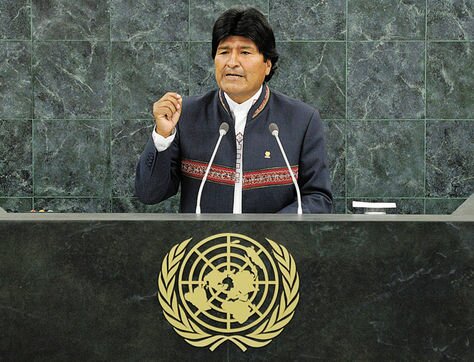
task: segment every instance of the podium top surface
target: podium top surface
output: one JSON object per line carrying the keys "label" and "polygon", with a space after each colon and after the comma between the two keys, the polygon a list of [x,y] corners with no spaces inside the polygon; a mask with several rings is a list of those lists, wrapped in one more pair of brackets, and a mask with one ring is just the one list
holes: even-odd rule
{"label": "podium top surface", "polygon": [[297,222],[474,222],[474,216],[470,215],[396,215],[392,214],[382,215],[346,214],[310,214],[306,215],[286,214],[242,214],[238,215],[230,214],[200,214],[202,215],[191,214],[125,213],[6,213],[0,215],[0,222],[7,221],[24,221],[28,222],[35,221],[122,221],[130,222],[145,221],[209,221],[262,222],[276,221]]}

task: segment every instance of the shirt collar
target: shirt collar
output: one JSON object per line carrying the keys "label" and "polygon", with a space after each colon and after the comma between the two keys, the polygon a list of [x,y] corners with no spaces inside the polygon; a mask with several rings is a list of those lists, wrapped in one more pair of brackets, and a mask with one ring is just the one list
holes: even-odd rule
{"label": "shirt collar", "polygon": [[259,90],[250,98],[244,102],[240,104],[234,101],[224,92],[225,97],[228,104],[231,112],[235,115],[235,113],[243,114],[241,113],[247,114],[253,105],[259,98],[262,92],[263,86],[261,86]]}

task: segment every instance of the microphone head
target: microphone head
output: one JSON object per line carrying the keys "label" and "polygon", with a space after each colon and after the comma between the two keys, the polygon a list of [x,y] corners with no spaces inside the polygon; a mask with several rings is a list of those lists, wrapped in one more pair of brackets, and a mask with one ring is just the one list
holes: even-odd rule
{"label": "microphone head", "polygon": [[279,130],[278,126],[274,123],[272,123],[269,126],[269,130],[270,132],[273,136],[277,136],[279,131]]}
{"label": "microphone head", "polygon": [[221,135],[225,135],[228,131],[229,129],[229,124],[226,122],[222,122],[219,128],[219,132]]}

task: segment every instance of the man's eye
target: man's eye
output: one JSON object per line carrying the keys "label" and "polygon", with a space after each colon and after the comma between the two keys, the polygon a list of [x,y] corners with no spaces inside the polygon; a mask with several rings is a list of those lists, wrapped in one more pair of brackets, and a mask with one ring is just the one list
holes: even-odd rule
{"label": "man's eye", "polygon": [[229,52],[225,50],[223,50],[218,53],[220,54],[226,54]]}
{"label": "man's eye", "polygon": [[243,51],[242,54],[247,55],[252,54],[248,51]]}

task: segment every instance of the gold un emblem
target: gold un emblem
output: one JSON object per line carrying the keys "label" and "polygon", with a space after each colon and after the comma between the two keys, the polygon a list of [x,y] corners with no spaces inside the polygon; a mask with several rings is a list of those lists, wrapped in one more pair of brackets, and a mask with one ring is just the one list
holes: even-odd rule
{"label": "gold un emblem", "polygon": [[294,259],[285,247],[271,240],[266,239],[271,249],[271,253],[255,240],[244,235],[229,233],[222,233],[205,238],[187,252],[187,247],[191,239],[186,240],[174,246],[164,259],[158,281],[158,298],[166,318],[176,332],[190,344],[197,347],[208,347],[212,352],[225,341],[231,341],[244,351],[249,347],[262,347],[270,343],[272,339],[279,335],[292,318],[299,300],[299,279]]}

